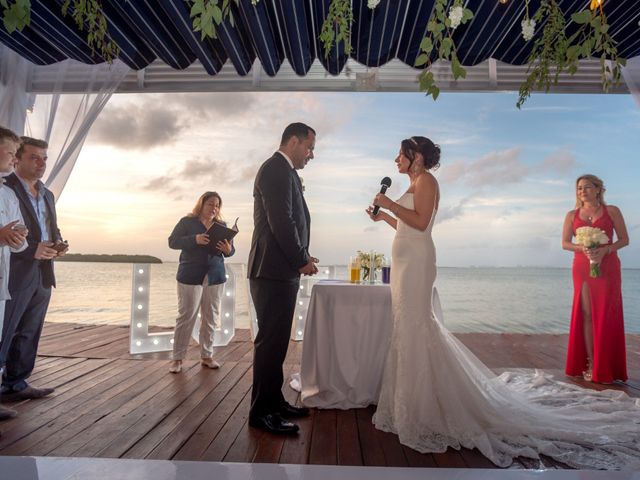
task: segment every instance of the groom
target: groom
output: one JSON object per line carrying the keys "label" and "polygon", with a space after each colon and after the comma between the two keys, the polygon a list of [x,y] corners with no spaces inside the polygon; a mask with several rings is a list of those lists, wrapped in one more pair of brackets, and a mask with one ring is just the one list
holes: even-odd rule
{"label": "groom", "polygon": [[279,150],[260,167],[254,183],[254,229],[248,263],[248,276],[250,280],[250,291],[256,312],[259,331],[254,342],[254,352],[252,398],[249,420],[250,426],[278,434],[289,434],[298,432],[298,425],[284,419],[308,416],[308,408],[293,406],[287,403],[282,394],[283,378],[283,364],[286,356],[301,274],[310,275],[317,273],[316,260],[308,254],[310,234],[310,216],[303,194],[302,185],[296,170],[303,169],[313,155],[315,143],[315,130],[302,123],[292,123],[284,129]]}

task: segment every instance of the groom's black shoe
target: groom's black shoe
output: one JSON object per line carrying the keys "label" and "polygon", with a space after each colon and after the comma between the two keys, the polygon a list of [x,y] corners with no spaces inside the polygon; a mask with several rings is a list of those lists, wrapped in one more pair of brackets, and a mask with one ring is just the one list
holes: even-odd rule
{"label": "groom's black shoe", "polygon": [[279,414],[284,418],[301,418],[309,416],[309,409],[305,407],[299,407],[293,406],[286,402],[281,408]]}
{"label": "groom's black shoe", "polygon": [[276,434],[294,434],[298,432],[299,428],[296,424],[285,420],[278,414],[268,414],[263,416],[249,419],[249,425],[252,427]]}

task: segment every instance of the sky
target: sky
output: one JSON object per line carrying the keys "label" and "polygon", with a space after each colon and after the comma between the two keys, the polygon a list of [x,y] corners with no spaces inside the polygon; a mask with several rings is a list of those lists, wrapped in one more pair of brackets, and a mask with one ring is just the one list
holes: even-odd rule
{"label": "sky", "polygon": [[[639,191],[640,109],[630,95],[534,94],[520,111],[515,107],[517,93],[442,93],[436,102],[420,93],[266,93],[114,94],[93,127],[57,205],[59,226],[73,253],[150,254],[167,261],[177,261],[179,252],[168,248],[167,239],[177,221],[191,210],[200,194],[211,189],[222,194],[222,214],[229,223],[239,216],[235,256],[228,261],[246,264],[253,225],[253,179],[258,168],[277,148],[283,128],[289,123],[302,120],[317,131],[315,158],[300,172],[312,218],[310,252],[324,264],[345,264],[357,250],[374,250],[390,255],[393,232],[384,222],[372,223],[365,212],[385,175],[393,180],[387,195],[396,199],[408,188],[408,178],[398,173],[394,163],[402,139],[415,135],[425,135],[441,146],[441,166],[434,173],[441,187],[441,202],[433,232],[439,267],[504,266],[570,267],[572,255],[560,248],[562,220],[575,203],[575,179],[582,173],[593,173],[605,180],[607,202],[620,208],[625,218],[631,241],[620,253],[624,268],[640,268],[640,195]],[[38,135],[48,99],[40,98],[28,123],[32,135]],[[74,113],[74,97],[67,97],[60,109],[58,126]],[[49,153],[51,169],[63,131],[55,131]]]}

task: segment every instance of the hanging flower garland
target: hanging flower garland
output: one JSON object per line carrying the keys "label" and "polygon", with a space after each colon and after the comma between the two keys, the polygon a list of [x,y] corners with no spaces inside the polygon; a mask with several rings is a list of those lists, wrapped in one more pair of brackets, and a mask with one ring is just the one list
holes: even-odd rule
{"label": "hanging flower garland", "polygon": [[600,58],[602,87],[604,92],[608,92],[613,85],[617,85],[621,79],[622,67],[626,64],[626,60],[618,55],[616,43],[609,33],[609,28],[603,7],[604,0],[591,0],[589,9],[572,14],[570,19],[580,27],[568,38],[565,32],[567,25],[565,16],[556,0],[542,0],[540,7],[531,20],[529,16],[529,0],[525,0],[526,4],[525,17],[522,22],[522,34],[525,41],[532,40],[536,23],[540,24],[546,20],[541,35],[535,42],[528,59],[529,68],[527,77],[520,87],[518,100],[516,106],[520,109],[534,90],[542,90],[548,92],[553,85],[557,85],[560,74],[564,72],[574,75],[578,70],[580,59]]}
{"label": "hanging flower garland", "polygon": [[[351,0],[332,0],[329,6],[329,10],[327,16],[324,20],[319,38],[323,45],[324,55],[327,59],[335,43],[336,47],[340,42],[344,42],[344,51],[347,56],[351,53],[351,26],[353,22],[353,13],[351,5]],[[369,8],[374,9],[381,0],[369,0],[368,3]]]}
{"label": "hanging flower garland", "polygon": [[71,6],[71,15],[80,31],[87,30],[87,43],[94,55],[96,50],[99,50],[100,56],[110,63],[119,55],[120,49],[110,36],[108,32],[107,21],[102,9],[102,5],[100,0],[65,0],[62,5],[61,9],[63,17],[68,15]]}
{"label": "hanging flower garland", "polygon": [[0,0],[0,7],[2,7],[3,13],[3,23],[5,28],[9,34],[13,33],[15,30],[22,31],[25,26],[29,25],[30,21],[30,15],[31,5],[30,0],[15,0],[12,2],[9,0]]}
{"label": "hanging flower garland", "polygon": [[437,52],[437,58],[443,60],[451,62],[451,69],[454,79],[466,78],[466,71],[458,59],[456,46],[453,37],[454,31],[461,25],[466,23],[472,19],[474,15],[470,9],[464,8],[462,0],[455,0],[453,4],[449,9],[448,16],[445,15],[447,0],[436,0],[435,6],[427,25],[427,34],[420,44],[420,52],[415,61],[415,67],[425,66],[419,78],[420,89],[435,100],[439,97],[440,90],[436,83],[431,67],[433,63],[431,59],[433,51]]}
{"label": "hanging flower garland", "polygon": [[[572,75],[576,73],[581,59],[600,58],[602,89],[607,92],[621,81],[621,72],[627,61],[618,54],[615,40],[611,37],[604,9],[604,0],[591,0],[588,9],[572,14],[570,20],[580,27],[568,38],[565,33],[567,22],[557,0],[541,0],[540,6],[532,17],[529,12],[529,0],[519,0],[525,2],[525,13],[521,22],[522,36],[526,43],[533,40],[537,25],[543,25],[541,33],[535,41],[528,59],[529,68],[527,77],[520,87],[516,105],[519,109],[535,90],[548,92],[553,85],[557,85],[560,73],[566,72]],[[427,33],[420,45],[420,52],[415,61],[415,67],[424,67],[419,79],[420,89],[435,100],[440,92],[431,71],[432,57],[450,62],[454,79],[466,78],[466,71],[459,61],[453,35],[455,29],[473,19],[474,13],[464,6],[463,0],[454,0],[447,13],[446,9],[450,0],[435,0],[435,6],[427,25]],[[119,48],[110,36],[100,0],[63,0],[62,15],[71,14],[79,29],[87,32],[87,42],[93,53],[97,51],[109,64],[119,55]],[[332,47],[343,41],[346,55],[351,53],[351,27],[354,18],[350,0],[331,0],[328,14],[324,21],[319,38],[323,44],[325,57],[329,57]],[[226,19],[234,26],[231,2],[241,0],[184,0],[189,5],[194,32],[200,32],[202,38],[217,38],[217,27]],[[9,34],[30,24],[31,0],[0,0],[3,24]],[[374,10],[382,0],[367,0],[367,7]],[[250,0],[255,7],[260,0]],[[509,0],[500,0],[503,4]]]}
{"label": "hanging flower garland", "polygon": [[[193,31],[201,33],[201,40],[208,38],[218,39],[217,28],[225,18],[228,18],[231,25],[234,26],[234,20],[230,5],[230,0],[184,0],[191,5],[190,16],[193,20]],[[254,7],[258,0],[252,0]]]}

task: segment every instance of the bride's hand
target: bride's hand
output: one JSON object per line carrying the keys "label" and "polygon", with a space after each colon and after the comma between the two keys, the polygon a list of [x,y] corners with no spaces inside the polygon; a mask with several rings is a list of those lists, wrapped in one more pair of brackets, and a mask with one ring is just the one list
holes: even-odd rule
{"label": "bride's hand", "polygon": [[365,210],[368,215],[372,220],[376,222],[379,221],[384,220],[384,212],[380,211],[375,215],[373,213],[373,207],[370,207]]}
{"label": "bride's hand", "polygon": [[388,197],[385,194],[379,193],[374,197],[373,204],[385,209],[389,209],[394,202]]}

